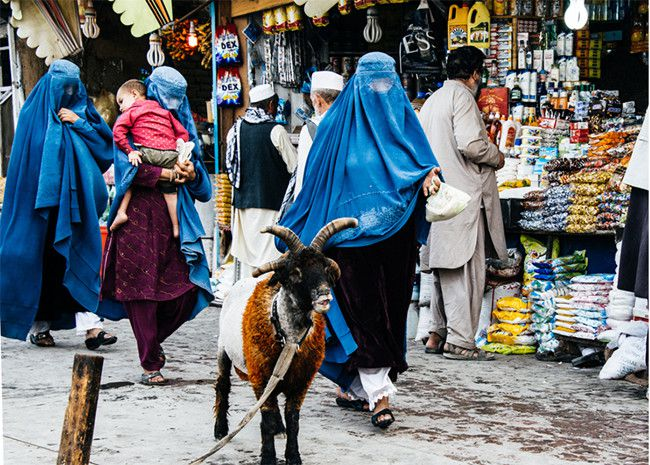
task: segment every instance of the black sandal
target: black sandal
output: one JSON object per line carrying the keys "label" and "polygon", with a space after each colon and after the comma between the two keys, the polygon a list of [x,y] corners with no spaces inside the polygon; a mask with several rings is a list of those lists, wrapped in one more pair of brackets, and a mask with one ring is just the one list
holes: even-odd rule
{"label": "black sandal", "polygon": [[[394,416],[389,408],[386,408],[372,415],[371,420],[373,426],[378,427],[384,429],[388,428],[395,420]],[[379,421],[379,417],[384,416],[389,415],[391,419],[387,419]]]}
{"label": "black sandal", "polygon": [[351,400],[340,397],[336,397],[336,403],[339,407],[355,410],[353,411],[365,412],[369,411],[369,404],[360,399]]}
{"label": "black sandal", "polygon": [[114,344],[117,340],[117,336],[106,337],[106,331],[100,331],[97,336],[92,338],[88,338],[85,340],[85,344],[88,350],[95,350],[103,345],[109,345]]}
{"label": "black sandal", "polygon": [[55,347],[55,342],[49,331],[41,332],[34,334],[30,334],[29,339],[31,343],[39,347]]}

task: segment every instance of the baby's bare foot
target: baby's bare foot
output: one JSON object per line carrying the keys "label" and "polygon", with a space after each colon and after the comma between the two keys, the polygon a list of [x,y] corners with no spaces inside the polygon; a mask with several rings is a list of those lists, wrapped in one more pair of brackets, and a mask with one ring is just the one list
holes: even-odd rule
{"label": "baby's bare foot", "polygon": [[116,230],[128,221],[128,217],[126,213],[118,211],[114,220],[110,228],[111,232]]}

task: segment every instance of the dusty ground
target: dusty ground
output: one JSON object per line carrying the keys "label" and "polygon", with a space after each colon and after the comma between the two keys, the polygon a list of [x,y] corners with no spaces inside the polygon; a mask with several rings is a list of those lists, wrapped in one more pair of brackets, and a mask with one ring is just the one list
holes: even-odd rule
{"label": "dusty ground", "polygon": [[[412,343],[409,355],[410,369],[398,382],[399,395],[393,403],[397,421],[386,433],[371,427],[369,415],[345,411],[335,406],[332,383],[318,376],[302,410],[300,440],[303,462],[308,464],[492,464],[505,465],[648,464],[648,402],[643,388],[621,381],[599,381],[597,369],[576,370],[565,364],[542,363],[529,356],[502,357],[490,363],[455,362],[424,354],[421,345]],[[127,321],[106,324],[120,339],[116,345],[100,351],[105,360],[92,454],[93,464],[184,464],[213,446],[212,417],[214,362],[219,310],[209,308],[169,339],[165,346],[169,361],[164,373],[174,382],[168,387],[148,387],[137,384],[139,373],[135,343]],[[2,362],[4,433],[4,464],[18,464],[55,463],[63,418],[68,398],[73,353],[86,351],[82,339],[70,331],[54,333],[58,347],[46,350],[17,341],[2,339]],[[228,446],[206,464],[255,464],[259,450],[259,417],[255,418]],[[254,400],[250,388],[240,381],[235,381],[231,401],[231,426],[237,423]],[[283,444],[277,441],[278,455],[282,458]]]}

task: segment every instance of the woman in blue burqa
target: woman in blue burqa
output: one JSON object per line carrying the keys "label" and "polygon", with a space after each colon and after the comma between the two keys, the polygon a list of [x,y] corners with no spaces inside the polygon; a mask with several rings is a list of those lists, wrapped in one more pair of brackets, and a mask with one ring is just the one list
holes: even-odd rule
{"label": "woman in blue burqa", "polygon": [[103,332],[101,321],[95,314],[99,299],[101,251],[101,238],[98,219],[106,207],[107,191],[102,174],[112,164],[112,132],[93,106],[80,79],[80,69],[69,61],[59,60],[54,62],[32,90],[20,113],[11,153],[2,214],[0,220],[0,310],[3,336],[23,340],[29,335],[32,343],[44,347],[55,345],[49,330],[76,328],[79,334],[86,333],[86,344],[89,349],[116,342],[116,338]]}
{"label": "woman in blue burqa", "polygon": [[[362,57],[356,71],[321,123],[307,160],[303,189],[279,224],[295,232],[308,245],[321,227],[336,218],[353,217],[358,219],[359,227],[338,233],[328,243],[327,255],[338,263],[342,274],[334,289],[334,300],[328,313],[327,352],[320,372],[342,387],[336,401],[340,406],[373,411],[372,425],[385,428],[395,420],[389,406],[389,397],[397,392],[394,382],[398,374],[406,371],[406,319],[414,280],[418,243],[426,243],[428,228],[424,214],[425,196],[439,187],[437,163],[429,144],[396,74],[393,59],[382,53],[373,52]],[[285,247],[277,240],[276,245],[284,251]]]}
{"label": "woman in blue burqa", "polygon": [[[171,169],[145,164],[131,165],[126,154],[115,147],[115,165],[116,197],[109,214],[108,225],[112,224],[119,205],[127,190],[131,188],[132,196],[127,212],[129,221],[119,229],[109,233],[103,263],[102,301],[98,313],[110,319],[128,318],[136,338],[141,366],[144,371],[141,378],[143,384],[154,385],[165,384],[167,380],[160,372],[167,360],[161,344],[183,324],[208,306],[213,297],[209,279],[209,272],[201,240],[204,233],[194,201],[208,202],[211,196],[211,183],[202,158],[201,146],[186,95],[187,82],[179,72],[169,67],[160,67],[155,69],[145,83],[147,87],[147,98],[156,100],[162,107],[170,111],[188,132],[195,147],[190,161],[178,163]],[[180,237],[174,239],[170,220],[163,194],[157,186],[157,182],[173,179],[178,183],[178,214]]]}

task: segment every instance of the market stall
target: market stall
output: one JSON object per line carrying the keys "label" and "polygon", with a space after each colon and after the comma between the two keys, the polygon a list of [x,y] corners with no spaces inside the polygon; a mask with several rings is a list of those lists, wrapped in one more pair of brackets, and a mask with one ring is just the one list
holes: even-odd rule
{"label": "market stall", "polygon": [[[395,58],[404,88],[417,111],[428,94],[435,91],[445,78],[443,63],[448,50],[471,44],[485,51],[486,63],[479,105],[484,113],[487,132],[507,157],[505,167],[497,173],[511,259],[509,263],[491,263],[490,288],[486,294],[483,330],[476,337],[489,350],[507,353],[536,352],[544,359],[571,343],[574,347],[599,346],[602,335],[622,321],[648,322],[647,300],[619,294],[616,289],[617,252],[629,202],[629,188],[622,181],[648,103],[647,88],[648,14],[647,3],[618,0],[587,2],[552,0],[494,0],[482,3],[376,1],[370,0],[312,1],[303,2],[231,2],[242,49],[242,106],[246,104],[246,90],[258,83],[272,83],[285,104],[285,112],[277,118],[292,132],[297,132],[310,111],[302,94],[308,92],[310,71],[329,68],[349,78],[359,57],[368,51],[382,51]],[[636,75],[621,86],[621,69],[628,69]],[[227,205],[227,194],[220,208]],[[233,118],[238,109],[230,109]]]}

